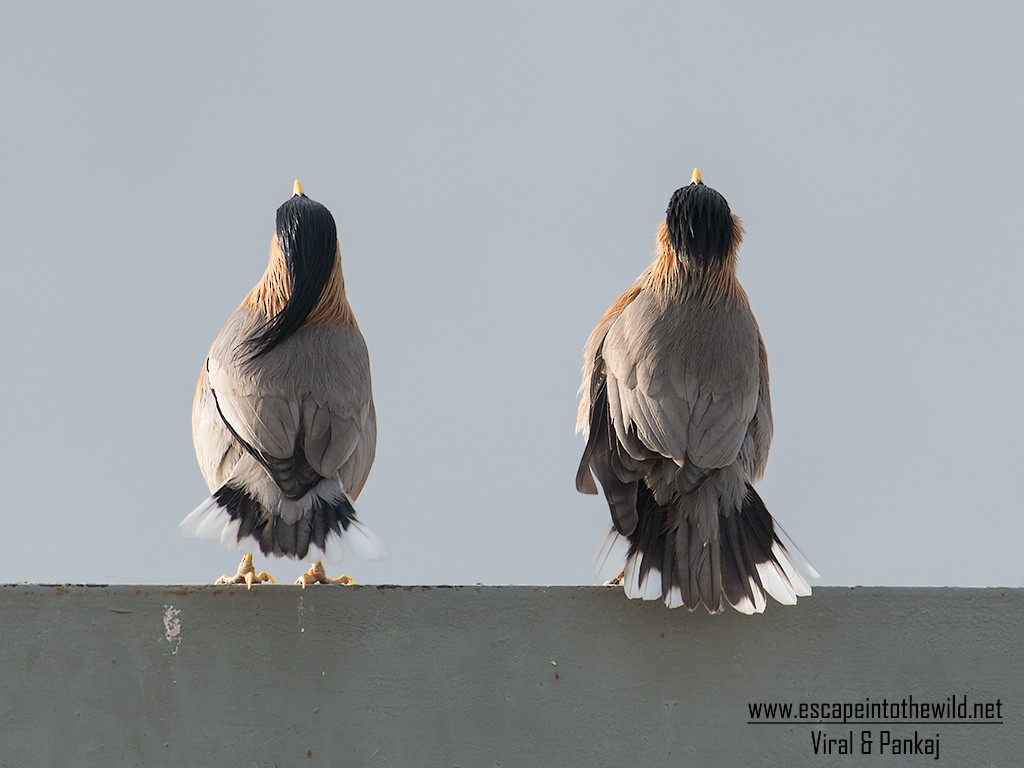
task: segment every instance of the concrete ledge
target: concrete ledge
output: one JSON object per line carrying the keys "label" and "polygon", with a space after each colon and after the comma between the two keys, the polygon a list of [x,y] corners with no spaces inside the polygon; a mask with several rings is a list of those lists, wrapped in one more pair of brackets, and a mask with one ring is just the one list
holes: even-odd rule
{"label": "concrete ledge", "polygon": [[[896,738],[936,738],[941,764],[953,766],[1019,766],[1024,744],[1020,710],[1024,697],[1024,590],[821,588],[794,608],[771,604],[763,616],[693,614],[624,598],[620,590],[596,587],[257,587],[49,586],[0,586],[0,766],[529,766],[931,765],[932,755],[878,755],[881,730]],[[920,704],[950,699],[957,705],[993,704],[992,717],[947,724],[752,723],[750,704],[775,702],[848,704],[909,701],[920,721]],[[833,754],[814,753],[814,733],[835,739]],[[855,755],[835,753],[852,730]],[[872,754],[862,754],[862,730],[874,739]]]}

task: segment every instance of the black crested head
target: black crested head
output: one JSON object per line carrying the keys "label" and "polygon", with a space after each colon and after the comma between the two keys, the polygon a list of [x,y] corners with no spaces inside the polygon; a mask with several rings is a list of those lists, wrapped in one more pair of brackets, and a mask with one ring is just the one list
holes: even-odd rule
{"label": "black crested head", "polygon": [[334,262],[337,240],[337,230],[334,218],[326,207],[300,193],[292,197],[278,208],[276,218],[276,231],[281,250],[292,277],[306,277],[316,274],[319,268],[326,267],[325,276],[329,274]]}
{"label": "black crested head", "polygon": [[685,254],[696,267],[724,262],[734,245],[734,222],[729,204],[722,195],[701,182],[698,171],[694,171],[694,179],[690,184],[679,189],[672,196],[666,214],[666,222],[671,245],[679,256]]}
{"label": "black crested head", "polygon": [[337,244],[337,228],[333,216],[325,206],[305,196],[297,181],[294,195],[277,209],[276,236],[290,278],[290,293],[282,310],[263,325],[245,344],[250,362],[268,353],[302,326],[318,304],[334,268]]}

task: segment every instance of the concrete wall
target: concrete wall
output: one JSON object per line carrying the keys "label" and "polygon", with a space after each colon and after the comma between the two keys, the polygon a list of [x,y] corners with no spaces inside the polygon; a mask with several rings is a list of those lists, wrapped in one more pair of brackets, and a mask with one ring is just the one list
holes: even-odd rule
{"label": "concrete wall", "polygon": [[[1024,589],[821,589],[794,608],[771,604],[764,616],[690,614],[625,599],[620,590],[596,587],[256,587],[78,587],[0,586],[0,766],[527,766],[674,766],[933,765],[932,755],[878,755],[879,735],[937,737],[941,766],[1024,766],[1021,709],[1024,699]],[[952,724],[750,724],[749,702],[900,702],[911,695],[914,701],[999,703],[999,722]],[[814,755],[812,736],[817,729],[836,739],[853,730],[856,753],[862,748],[861,730],[872,733],[872,755]]]}

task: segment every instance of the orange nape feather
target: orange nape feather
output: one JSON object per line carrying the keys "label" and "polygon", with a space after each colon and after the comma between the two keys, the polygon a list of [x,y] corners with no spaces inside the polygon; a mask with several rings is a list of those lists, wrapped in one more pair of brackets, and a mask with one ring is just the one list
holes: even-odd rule
{"label": "orange nape feather", "polygon": [[666,220],[661,222],[656,238],[656,259],[638,279],[644,289],[669,291],[682,288],[686,291],[702,292],[708,295],[729,295],[741,289],[736,278],[737,253],[744,235],[742,221],[733,213],[732,218],[733,240],[725,262],[711,271],[695,274],[685,254],[679,256],[671,244]]}
{"label": "orange nape feather", "polygon": [[[283,310],[291,295],[291,279],[276,233],[272,238],[268,265],[261,280],[243,300],[242,305],[258,311],[269,320]],[[304,325],[331,323],[349,328],[357,328],[354,314],[346,296],[344,278],[341,266],[340,244],[336,249],[333,268],[319,300]]]}

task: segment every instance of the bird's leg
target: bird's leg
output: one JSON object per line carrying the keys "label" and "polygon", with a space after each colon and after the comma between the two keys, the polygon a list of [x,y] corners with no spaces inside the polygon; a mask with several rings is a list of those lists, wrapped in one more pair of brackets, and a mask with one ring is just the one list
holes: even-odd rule
{"label": "bird's leg", "polygon": [[308,571],[295,581],[295,584],[300,584],[304,590],[307,584],[315,583],[324,584],[330,584],[351,585],[355,583],[353,579],[349,576],[345,575],[332,579],[327,576],[322,561],[317,561],[310,567]]}
{"label": "bird's leg", "polygon": [[253,563],[253,555],[248,553],[243,556],[236,574],[232,576],[224,575],[217,579],[215,585],[228,584],[246,584],[248,590],[252,588],[251,587],[254,582],[258,584],[267,581],[277,584],[275,579],[269,574],[264,571],[256,572]]}
{"label": "bird's leg", "polygon": [[619,586],[623,584],[625,572],[624,573],[624,569],[621,573],[614,578],[604,582],[604,586]]}

